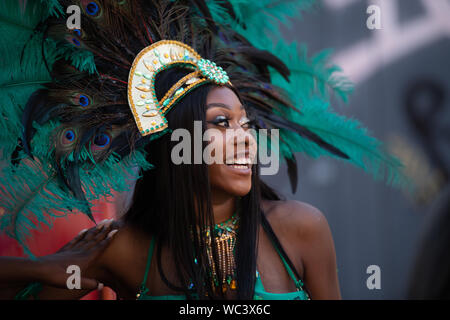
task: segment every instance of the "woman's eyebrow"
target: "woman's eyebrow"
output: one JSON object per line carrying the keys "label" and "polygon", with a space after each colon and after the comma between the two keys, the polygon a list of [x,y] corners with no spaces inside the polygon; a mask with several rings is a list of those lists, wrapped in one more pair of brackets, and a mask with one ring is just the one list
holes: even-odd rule
{"label": "woman's eyebrow", "polygon": [[[206,105],[207,109],[211,107],[220,107],[225,108],[231,110],[232,110],[232,107],[226,104],[220,103],[211,103]],[[240,108],[241,110],[245,108],[244,107],[243,105],[240,105]]]}

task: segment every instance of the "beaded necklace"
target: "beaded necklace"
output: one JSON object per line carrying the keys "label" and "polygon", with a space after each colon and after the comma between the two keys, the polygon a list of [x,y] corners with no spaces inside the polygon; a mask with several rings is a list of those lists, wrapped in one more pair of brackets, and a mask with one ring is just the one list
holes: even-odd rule
{"label": "beaded necklace", "polygon": [[[236,290],[236,269],[235,256],[234,258],[237,231],[239,224],[239,216],[235,212],[230,219],[218,224],[215,224],[212,230],[212,237],[210,237],[211,232],[210,228],[206,228],[205,232],[207,249],[208,261],[211,268],[211,273],[212,285],[215,290],[221,290],[224,294],[228,289],[232,290]],[[212,246],[212,242],[214,242],[219,259],[218,264],[220,269],[221,279],[219,279],[213,257]],[[191,281],[188,289],[193,289],[194,285]],[[197,260],[195,257],[194,261],[197,265]]]}
{"label": "beaded necklace", "polygon": [[235,257],[234,255],[239,217],[235,213],[231,218],[224,222],[214,226],[213,233],[213,237],[218,255],[219,261],[218,265],[221,270],[222,279],[218,279],[216,270],[212,255],[212,248],[209,235],[209,230],[207,230],[207,248],[209,263],[212,268],[212,277],[214,286],[216,289],[221,287],[224,294],[228,289],[235,290],[236,288],[236,281],[235,277],[236,271]]}

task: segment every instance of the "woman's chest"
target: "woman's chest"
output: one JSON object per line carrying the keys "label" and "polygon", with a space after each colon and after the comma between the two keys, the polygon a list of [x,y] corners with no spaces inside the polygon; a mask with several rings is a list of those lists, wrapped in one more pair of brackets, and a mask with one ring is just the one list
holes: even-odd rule
{"label": "woman's chest", "polygon": [[[143,283],[146,271],[147,271],[147,281],[144,283],[150,295],[171,295],[182,294],[175,288],[180,286],[177,275],[178,272],[184,268],[180,264],[178,269],[167,249],[161,249],[161,257],[158,257],[156,245],[152,256],[151,263],[147,270],[148,250],[145,246],[140,246],[132,249],[128,250],[127,254],[121,254],[116,261],[110,270],[109,281],[112,287],[120,297],[127,299],[134,299],[140,288]],[[267,235],[261,233],[258,239],[258,243],[256,261],[256,268],[259,274],[263,286],[266,292],[277,293],[281,293],[292,292],[296,290],[294,279],[289,274],[285,265]],[[287,253],[291,259],[300,276],[303,277],[303,268],[301,264],[300,252],[295,254],[293,248],[285,247]],[[229,293],[226,297],[232,299],[234,296]]]}

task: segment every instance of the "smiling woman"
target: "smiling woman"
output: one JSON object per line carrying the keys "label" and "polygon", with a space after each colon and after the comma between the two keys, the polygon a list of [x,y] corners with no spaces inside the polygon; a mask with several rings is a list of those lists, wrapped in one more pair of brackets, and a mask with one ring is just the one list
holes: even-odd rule
{"label": "smiling woman", "polygon": [[[301,276],[306,262],[314,270],[322,269],[324,273],[311,272],[311,277],[304,280],[314,286],[316,296],[324,298],[339,298],[333,243],[328,228],[315,226],[327,223],[323,217],[311,214],[308,206],[287,205],[277,197],[275,193],[259,179],[258,163],[251,164],[249,145],[252,136],[248,135],[249,139],[241,139],[244,144],[242,155],[234,151],[233,156],[218,163],[206,164],[174,164],[170,158],[173,142],[169,136],[164,136],[150,143],[147,149],[153,163],[158,170],[151,170],[143,173],[143,177],[137,184],[131,208],[125,216],[126,227],[120,231],[103,256],[100,263],[110,276],[101,279],[112,286],[122,297],[131,298],[137,294],[139,299],[174,299],[211,297],[233,299],[303,299],[308,298]],[[198,87],[182,100],[167,115],[169,127],[174,131],[182,127],[194,135],[194,121],[202,121],[203,130],[216,129],[222,134],[212,142],[218,148],[236,150],[238,139],[227,139],[226,130],[245,131],[250,128],[250,122],[239,96],[232,87],[211,85]],[[156,80],[157,99],[189,71],[173,68],[162,73]],[[305,238],[299,241],[298,235],[309,232],[315,235],[309,239],[325,239],[322,251],[317,247],[313,257],[307,259]],[[305,230],[310,219],[321,219],[309,228],[317,228],[317,233],[311,230]],[[231,163],[248,162],[248,166],[235,168],[232,164],[225,164],[228,159]],[[276,222],[278,230],[274,230],[268,221],[268,217]],[[302,219],[287,219],[287,215],[302,215]],[[327,269],[314,264],[314,257],[317,264],[327,261]],[[265,201],[261,203],[261,185],[264,190]],[[319,286],[320,279],[325,278],[330,281]],[[125,253],[122,248],[136,248]],[[126,279],[123,283],[117,284],[117,279]],[[299,221],[299,225],[291,227],[294,221]],[[134,266],[134,272],[130,272],[130,265]],[[147,256],[146,261],[141,260],[141,256]],[[281,231],[283,238],[277,238]]]}
{"label": "smiling woman", "polygon": [[[212,143],[218,148],[234,150],[233,156],[222,159],[221,163],[175,164],[171,161],[171,150],[175,145],[170,136],[165,135],[149,143],[146,147],[151,163],[158,169],[142,172],[143,176],[137,183],[131,206],[124,218],[124,225],[102,254],[82,272],[88,276],[97,279],[114,290],[121,299],[203,299],[207,298],[234,299],[301,299],[316,298],[335,299],[340,298],[332,238],[323,215],[311,206],[283,201],[259,178],[258,162],[249,158],[252,135],[247,135],[248,139],[227,139],[226,130],[247,132],[251,127],[245,109],[236,91],[231,87],[210,84],[201,86],[182,99],[166,116],[171,130],[185,129],[194,134],[194,121],[201,121],[204,130],[217,129],[223,138],[204,143],[203,148]],[[161,73],[155,81],[157,99],[189,71],[182,68],[173,68]],[[74,298],[87,293],[45,287],[38,296],[42,299],[60,297]],[[243,153],[237,153],[237,141],[243,141]],[[243,168],[233,165],[244,162],[249,163]],[[307,269],[310,276],[305,278]]]}
{"label": "smiling woman", "polygon": [[[314,97],[307,83],[317,84],[318,77],[286,84],[281,79],[290,80],[290,69],[279,59],[291,50],[285,47],[276,55],[260,43],[261,29],[250,40],[241,35],[263,20],[266,25],[281,12],[292,12],[292,5],[280,9],[262,1],[145,0],[127,1],[77,1],[82,9],[82,29],[67,30],[63,13],[73,0],[52,0],[44,4],[36,0],[20,4],[0,3],[0,11],[9,13],[0,25],[6,43],[18,43],[14,49],[0,47],[7,57],[13,55],[0,85],[15,91],[0,90],[0,113],[9,121],[0,121],[1,150],[10,162],[0,177],[2,212],[0,227],[24,246],[33,219],[47,223],[50,218],[44,212],[49,208],[57,208],[65,212],[77,208],[93,220],[90,203],[114,190],[128,190],[130,178],[137,181],[130,207],[123,217],[123,225],[102,253],[90,261],[80,272],[89,278],[98,280],[116,291],[120,299],[340,299],[333,240],[325,216],[317,209],[303,202],[286,201],[260,179],[264,167],[257,140],[270,136],[271,157],[286,159],[290,181],[295,190],[298,170],[293,152],[303,151],[312,156],[331,155],[383,174],[381,167],[386,161],[391,176],[395,176],[397,161],[378,150],[378,143],[355,123],[327,111],[327,102]],[[80,298],[87,290],[70,290],[43,286],[38,298]],[[176,135],[180,132],[205,137],[200,144],[189,138],[190,148],[177,149]],[[252,8],[246,28],[242,28],[242,5]],[[298,90],[307,101],[299,100],[300,109],[292,101]],[[24,61],[37,68],[24,75]],[[174,160],[174,150],[182,152],[183,161]]]}
{"label": "smiling woman", "polygon": [[[226,130],[245,131],[250,128],[245,109],[236,91],[231,87],[210,84],[197,88],[179,102],[175,108],[167,114],[169,128],[174,131],[180,128],[186,129],[194,136],[194,121],[202,121],[202,130],[215,129],[220,132],[212,142],[203,144],[203,149],[212,144],[226,156],[229,146],[233,153],[231,158],[223,158],[219,163],[185,164],[175,165],[170,158],[173,143],[168,135],[148,144],[148,152],[152,157],[152,163],[159,169],[145,172],[137,184],[132,206],[124,218],[129,228],[120,231],[117,238],[108,250],[113,251],[116,243],[122,239],[121,232],[126,234],[123,238],[127,239],[137,233],[132,229],[139,229],[145,236],[138,241],[148,245],[143,247],[146,253],[149,249],[147,264],[139,266],[140,271],[135,274],[143,275],[147,269],[149,277],[141,285],[140,298],[197,297],[252,298],[259,276],[256,266],[258,258],[258,235],[261,231],[261,210],[258,169],[257,164],[251,164],[249,145],[256,144],[249,140],[254,138],[248,134],[249,139],[227,139]],[[157,99],[189,71],[174,68],[161,73],[156,82]],[[245,161],[251,165],[237,169],[226,163],[230,159],[233,163]],[[237,154],[237,141],[243,141],[243,154]],[[223,232],[220,224],[231,220],[231,225]],[[123,257],[122,253],[107,253],[106,257]],[[121,270],[115,270],[117,278],[125,277]],[[117,265],[105,257],[107,266]],[[289,276],[281,265],[280,275]],[[143,252],[136,252],[136,256],[129,261],[136,260]],[[284,291],[289,292],[289,281]],[[156,254],[152,260],[154,245]],[[261,261],[262,266],[270,261]],[[221,236],[209,230],[216,230]],[[131,285],[127,292],[133,292]],[[227,242],[232,244],[227,246],[222,243]]]}

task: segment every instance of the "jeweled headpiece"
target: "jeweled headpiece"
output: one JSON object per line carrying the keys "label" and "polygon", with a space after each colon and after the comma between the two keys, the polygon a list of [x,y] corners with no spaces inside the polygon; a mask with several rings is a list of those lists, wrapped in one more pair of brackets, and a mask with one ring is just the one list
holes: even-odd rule
{"label": "jeweled headpiece", "polygon": [[[219,85],[230,84],[228,75],[221,67],[210,61],[202,58],[196,51],[189,46],[181,42],[169,40],[161,40],[143,49],[135,58],[129,74],[128,89],[128,101],[137,125],[142,136],[161,131],[167,128],[167,120],[164,116],[176,102],[193,89],[202,84],[211,82]],[[185,68],[192,69],[192,72],[182,78],[173,85],[160,101],[157,100],[155,89],[155,83],[156,75],[162,71],[177,66],[182,66]]]}

